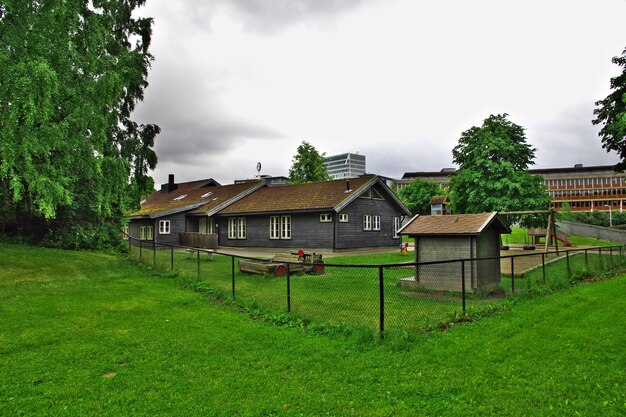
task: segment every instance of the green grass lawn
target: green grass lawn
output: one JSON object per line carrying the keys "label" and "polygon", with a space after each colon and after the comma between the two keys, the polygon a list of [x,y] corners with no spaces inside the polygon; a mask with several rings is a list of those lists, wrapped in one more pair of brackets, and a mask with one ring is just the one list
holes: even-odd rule
{"label": "green grass lawn", "polygon": [[626,332],[621,331],[626,303],[626,277],[579,285],[551,295],[517,302],[511,310],[476,322],[453,326],[450,331],[419,334],[412,341],[393,339],[381,343],[355,338],[321,336],[308,331],[276,326],[252,319],[235,308],[215,303],[198,293],[181,288],[178,279],[160,276],[116,256],[85,252],[73,252],[0,244],[0,415],[74,416],[169,415],[262,416],[274,415],[313,416],[324,415],[355,416],[580,415],[617,416],[626,414]]}
{"label": "green grass lawn", "polygon": [[[532,244],[532,238],[527,235],[527,229],[523,228],[517,228],[513,227],[511,235],[502,235],[502,242],[505,244]],[[571,243],[577,246],[612,246],[619,245],[619,243],[590,238],[576,235],[571,235],[570,238]]]}

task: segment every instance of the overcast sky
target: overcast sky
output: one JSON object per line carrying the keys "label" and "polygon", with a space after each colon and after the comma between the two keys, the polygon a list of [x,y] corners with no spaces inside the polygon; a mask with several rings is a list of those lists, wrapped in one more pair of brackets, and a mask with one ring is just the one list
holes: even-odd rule
{"label": "overcast sky", "polygon": [[508,113],[511,121],[525,127],[529,143],[537,148],[535,168],[611,164],[619,159],[602,149],[597,126],[592,125],[594,102],[610,93],[609,80],[621,70],[610,61],[626,47],[626,0],[445,0],[439,1],[387,0],[149,0],[139,14],[154,17],[152,53],[155,57],[145,98],[135,113],[136,121],[157,124],[162,128],[155,147],[160,162],[153,174],[157,185],[167,181],[167,173],[175,173],[177,182],[212,177],[224,184],[256,175],[256,162],[262,162],[262,174],[286,176],[297,147],[304,139],[328,155],[354,151],[367,156],[367,172],[398,178],[406,171],[436,171],[452,165],[451,152],[462,132],[480,123],[491,114]]}

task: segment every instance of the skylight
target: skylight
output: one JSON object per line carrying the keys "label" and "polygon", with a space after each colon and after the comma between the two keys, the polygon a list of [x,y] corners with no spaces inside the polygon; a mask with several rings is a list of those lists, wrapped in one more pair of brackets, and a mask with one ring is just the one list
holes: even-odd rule
{"label": "skylight", "polygon": [[212,193],[214,192],[208,192],[204,194],[200,197],[202,198],[206,198],[214,194]]}
{"label": "skylight", "polygon": [[179,201],[183,199],[188,195],[186,194],[179,196],[173,199],[172,201]]}

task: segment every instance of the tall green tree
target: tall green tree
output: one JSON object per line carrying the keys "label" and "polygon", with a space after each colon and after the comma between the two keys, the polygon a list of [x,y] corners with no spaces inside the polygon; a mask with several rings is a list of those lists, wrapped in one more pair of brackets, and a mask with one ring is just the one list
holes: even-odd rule
{"label": "tall green tree", "polygon": [[292,160],[292,165],[289,171],[289,181],[296,184],[317,181],[329,180],[330,178],[324,164],[324,157],[325,153],[320,154],[314,146],[304,140],[298,147],[297,151]]}
{"label": "tall green tree", "polygon": [[398,191],[398,195],[407,208],[414,214],[430,214],[431,211],[430,204],[431,199],[436,196],[442,194],[442,190],[438,184],[433,182],[425,181],[417,179],[408,184],[400,190]]}
{"label": "tall green tree", "polygon": [[149,51],[152,20],[148,18],[133,18],[133,11],[144,4],[144,0],[0,0],[0,130],[0,212],[2,228],[39,236],[46,234],[54,240],[70,242],[75,246],[103,246],[115,241],[121,218],[151,183],[146,171],[155,167],[157,159],[152,147],[159,128],[155,125],[139,125],[130,118],[136,104],[142,100],[152,57]]}
{"label": "tall green tree", "polygon": [[621,56],[612,57],[612,62],[623,68],[621,74],[610,79],[610,87],[613,91],[604,99],[600,100],[594,104],[598,107],[593,111],[596,116],[592,123],[596,125],[600,124],[602,127],[599,133],[604,148],[608,151],[616,151],[621,159],[621,162],[617,165],[616,169],[620,171],[626,169],[626,49],[624,49]]}
{"label": "tall green tree", "polygon": [[527,170],[533,162],[536,150],[526,142],[524,128],[509,121],[506,114],[489,116],[479,128],[475,126],[462,133],[459,143],[453,150],[453,161],[460,167],[451,180],[450,185],[452,209],[457,213],[474,213],[494,211],[514,211],[547,209],[551,200],[546,191],[541,177],[530,175]]}

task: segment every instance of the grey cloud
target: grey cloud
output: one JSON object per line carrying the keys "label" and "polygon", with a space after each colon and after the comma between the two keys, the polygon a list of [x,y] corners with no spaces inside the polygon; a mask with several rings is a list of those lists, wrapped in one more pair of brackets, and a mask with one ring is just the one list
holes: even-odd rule
{"label": "grey cloud", "polygon": [[538,149],[536,155],[536,166],[541,168],[571,166],[580,163],[587,166],[613,164],[619,161],[615,153],[608,153],[602,147],[601,140],[598,135],[599,127],[592,125],[591,121],[593,117],[593,102],[578,104],[561,114],[553,121],[539,125],[535,128],[530,127],[527,133],[528,140]]}
{"label": "grey cloud", "polygon": [[[198,26],[209,32],[215,16],[224,11],[232,12],[239,17],[245,29],[251,32],[270,35],[301,22],[317,22],[325,24],[331,21],[334,17],[356,9],[363,4],[377,0],[216,0],[208,2],[187,1],[181,5],[185,10],[185,16]],[[175,7],[182,7],[178,3]],[[174,6],[165,5],[169,8]]]}

